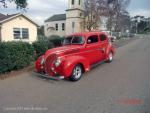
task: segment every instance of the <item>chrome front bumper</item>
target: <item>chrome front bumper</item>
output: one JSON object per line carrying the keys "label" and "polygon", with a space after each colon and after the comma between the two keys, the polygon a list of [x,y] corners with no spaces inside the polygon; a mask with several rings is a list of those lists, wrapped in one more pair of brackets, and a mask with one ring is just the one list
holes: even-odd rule
{"label": "chrome front bumper", "polygon": [[34,74],[40,77],[43,77],[49,79],[58,80],[62,80],[66,77],[62,76],[50,76],[46,74],[36,73],[38,72],[33,72]]}

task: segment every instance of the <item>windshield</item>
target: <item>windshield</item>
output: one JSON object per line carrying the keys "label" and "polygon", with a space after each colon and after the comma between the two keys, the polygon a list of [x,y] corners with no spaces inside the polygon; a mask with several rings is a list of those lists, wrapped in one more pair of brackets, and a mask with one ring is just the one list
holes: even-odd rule
{"label": "windshield", "polygon": [[66,38],[65,37],[63,44],[64,45],[78,44],[83,44],[84,42],[84,38],[81,36],[70,36]]}

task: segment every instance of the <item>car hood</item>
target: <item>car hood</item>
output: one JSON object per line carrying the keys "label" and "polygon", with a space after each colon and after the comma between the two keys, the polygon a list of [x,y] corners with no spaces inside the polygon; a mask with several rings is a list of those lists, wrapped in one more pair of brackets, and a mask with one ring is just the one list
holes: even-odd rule
{"label": "car hood", "polygon": [[78,45],[67,45],[69,46],[64,46],[51,49],[47,50],[45,54],[45,56],[49,55],[50,54],[58,54],[56,55],[60,54],[64,55],[74,53],[79,51],[83,46],[82,44],[82,46]]}

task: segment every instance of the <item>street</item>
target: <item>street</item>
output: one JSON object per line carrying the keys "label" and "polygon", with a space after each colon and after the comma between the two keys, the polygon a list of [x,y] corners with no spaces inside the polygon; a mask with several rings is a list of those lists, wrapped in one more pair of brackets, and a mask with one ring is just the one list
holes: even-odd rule
{"label": "street", "polygon": [[150,36],[145,35],[140,38],[136,39],[125,45],[117,48],[115,57],[113,63],[105,63],[98,66],[93,69],[89,72],[84,74],[81,80],[77,82],[72,82],[65,80],[58,81],[43,79],[36,76],[31,72],[25,73],[22,75],[6,79],[0,81],[0,113],[150,113]]}

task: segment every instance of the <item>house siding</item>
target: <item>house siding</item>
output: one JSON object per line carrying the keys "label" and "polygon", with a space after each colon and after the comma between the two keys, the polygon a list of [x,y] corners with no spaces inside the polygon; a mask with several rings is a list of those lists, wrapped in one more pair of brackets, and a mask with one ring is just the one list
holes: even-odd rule
{"label": "house siding", "polygon": [[[61,20],[63,21],[58,21],[46,22],[44,26],[45,37],[46,36],[48,37],[52,35],[65,36],[66,35],[66,20]],[[65,25],[65,29],[63,30],[62,31],[62,26],[63,22]],[[58,24],[58,30],[55,29],[55,25]],[[54,28],[54,30],[49,29],[51,28]]]}
{"label": "house siding", "polygon": [[3,41],[17,41],[21,39],[14,39],[13,30],[13,28],[28,28],[29,32],[29,39],[22,39],[22,41],[30,42],[31,43],[37,40],[37,26],[32,23],[22,16],[19,16],[15,18],[2,24],[1,33],[2,42]]}

